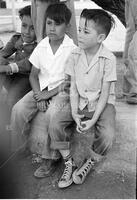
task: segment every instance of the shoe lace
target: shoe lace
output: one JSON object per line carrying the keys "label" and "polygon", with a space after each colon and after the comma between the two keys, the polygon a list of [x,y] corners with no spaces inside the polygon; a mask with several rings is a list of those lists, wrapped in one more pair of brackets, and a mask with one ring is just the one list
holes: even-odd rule
{"label": "shoe lace", "polygon": [[69,160],[65,162],[66,167],[65,168],[62,176],[61,179],[65,179],[65,180],[70,178],[72,171],[72,162]]}
{"label": "shoe lace", "polygon": [[85,178],[88,173],[93,165],[94,165],[94,163],[91,159],[87,161],[82,168],[80,174],[79,175],[81,179]]}

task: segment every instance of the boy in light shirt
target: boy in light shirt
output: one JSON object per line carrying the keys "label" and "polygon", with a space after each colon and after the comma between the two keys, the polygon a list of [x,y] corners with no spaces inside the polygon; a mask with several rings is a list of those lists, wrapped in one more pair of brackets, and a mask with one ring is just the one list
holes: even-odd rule
{"label": "boy in light shirt", "polygon": [[[26,95],[13,107],[11,119],[12,139],[13,140],[12,145],[13,149],[21,148],[22,143],[24,146],[26,141],[26,133],[29,123],[34,117],[38,111],[45,112],[45,136],[52,132],[55,140],[58,138],[58,141],[55,145],[51,138],[51,143],[45,145],[49,145],[49,151],[50,152],[46,151],[45,159],[50,159],[50,164],[48,170],[45,165],[44,165],[37,169],[34,175],[37,177],[45,176],[51,173],[55,165],[51,162],[56,160],[62,155],[64,159],[69,154],[67,149],[70,135],[62,135],[56,132],[54,132],[53,127],[57,125],[55,121],[51,123],[49,122],[56,116],[56,112],[58,113],[69,100],[69,95],[64,93],[59,93],[59,88],[64,85],[65,77],[64,69],[65,63],[71,51],[76,47],[72,39],[68,37],[65,33],[70,21],[71,17],[71,12],[64,3],[50,5],[47,9],[45,18],[46,22],[46,37],[40,42],[33,52],[29,60],[33,65],[30,77],[31,86],[33,90]],[[68,142],[65,141],[67,137]]]}
{"label": "boy in light shirt", "polygon": [[[117,78],[116,75],[116,58],[103,44],[113,25],[114,21],[112,17],[106,12],[100,9],[84,9],[81,14],[80,19],[79,26],[78,43],[79,47],[73,50],[70,55],[66,63],[65,70],[67,75],[71,76],[70,100],[71,106],[70,110],[68,110],[66,117],[60,111],[52,120],[52,122],[60,116],[64,116],[58,120],[58,126],[54,127],[54,131],[59,132],[59,130],[63,130],[67,134],[66,123],[70,128],[74,121],[76,125],[76,129],[79,134],[83,134],[88,137],[91,142],[91,147],[94,152],[102,156],[106,155],[109,150],[112,146],[115,133],[115,83]],[[84,164],[73,172],[73,164],[76,164],[70,161],[73,160],[73,154],[72,154],[69,161],[66,161],[66,167],[62,176],[59,182],[59,187],[62,188],[67,187],[73,183],[78,184],[82,184],[93,165],[95,161],[91,159],[86,159]],[[72,118],[69,114],[71,110]],[[93,127],[95,131],[92,131]],[[94,142],[93,139],[93,135],[94,137]]]}

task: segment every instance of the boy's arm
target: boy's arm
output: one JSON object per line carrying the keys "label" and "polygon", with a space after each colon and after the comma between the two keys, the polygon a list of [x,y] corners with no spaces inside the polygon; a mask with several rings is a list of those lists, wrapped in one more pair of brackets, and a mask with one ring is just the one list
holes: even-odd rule
{"label": "boy's arm", "polygon": [[86,131],[90,128],[96,123],[100,116],[100,115],[103,111],[105,107],[108,100],[109,95],[110,91],[111,82],[103,82],[102,89],[100,96],[100,97],[96,106],[95,112],[94,113],[92,119],[84,122],[81,122],[81,124],[85,127],[80,130],[82,131]]}
{"label": "boy's arm", "polygon": [[45,88],[41,93],[35,95],[36,100],[39,101],[43,100],[47,100],[51,98],[61,92],[65,91],[69,89],[70,83],[69,78],[68,78],[64,80],[65,81],[60,84],[60,85],[53,89],[49,91],[48,92]]}
{"label": "boy's arm", "polygon": [[34,93],[34,94],[33,96],[36,101],[36,103],[38,110],[43,112],[46,111],[47,107],[47,105],[45,101],[42,101],[38,102],[35,97],[35,95],[39,94],[40,92],[41,94],[40,87],[38,76],[40,70],[36,68],[33,66],[31,71],[30,78],[29,78],[32,89]]}
{"label": "boy's arm", "polygon": [[[12,63],[11,63],[6,59],[8,58],[16,52],[18,50],[14,47],[16,46],[16,42],[20,39],[20,34],[16,34],[16,36],[15,34],[1,51],[0,50],[0,72],[5,72],[9,74],[21,72],[20,73],[26,74],[26,73],[28,74],[31,70],[32,65],[31,64],[28,59],[30,55],[28,55],[25,59],[24,57],[19,61]],[[1,65],[5,65],[5,68],[4,66],[2,67]],[[31,52],[32,52],[34,48],[33,47]],[[31,45],[34,46],[34,44]],[[9,66],[6,66],[7,65]]]}
{"label": "boy's arm", "polygon": [[9,64],[12,66],[16,64],[18,69],[18,70],[17,72],[15,68],[15,73],[20,72],[18,73],[27,74],[31,72],[32,65],[29,61],[28,59],[30,58],[28,57],[29,58],[25,58],[19,61],[12,64],[13,63]]}
{"label": "boy's arm", "polygon": [[13,73],[12,72],[10,65],[0,65],[0,73],[5,73],[9,75]]}
{"label": "boy's arm", "polygon": [[4,72],[8,74],[10,74],[12,72],[11,68],[9,64],[9,61],[6,59],[9,57],[13,54],[14,54],[16,50],[15,48],[15,44],[18,38],[19,37],[14,35],[2,50],[0,50],[0,73],[4,73]]}
{"label": "boy's arm", "polygon": [[85,115],[80,115],[78,114],[79,100],[79,95],[76,85],[75,81],[75,77],[73,76],[71,76],[71,80],[70,95],[70,99],[72,112],[72,116],[77,125],[77,131],[80,132],[81,127],[82,129],[81,124],[81,120],[84,116]]}
{"label": "boy's arm", "polygon": [[109,95],[110,91],[111,82],[103,82],[103,84],[101,94],[97,104],[96,109],[92,118],[92,120],[95,124],[96,123],[100,115],[104,109],[108,100]]}
{"label": "boy's arm", "polygon": [[16,52],[15,44],[19,37],[19,35],[16,35],[12,36],[12,37],[2,50],[0,52],[0,61],[2,57],[4,59],[5,59],[9,57]]}
{"label": "boy's arm", "polygon": [[29,79],[30,81],[31,86],[34,93],[35,94],[39,93],[40,91],[40,87],[38,75],[40,71],[40,69],[35,68],[37,67],[32,66],[32,68]]}
{"label": "boy's arm", "polygon": [[79,97],[79,96],[76,85],[75,80],[76,79],[72,76],[71,75],[71,80],[70,95],[70,100],[71,104],[72,114],[73,115],[78,113]]}

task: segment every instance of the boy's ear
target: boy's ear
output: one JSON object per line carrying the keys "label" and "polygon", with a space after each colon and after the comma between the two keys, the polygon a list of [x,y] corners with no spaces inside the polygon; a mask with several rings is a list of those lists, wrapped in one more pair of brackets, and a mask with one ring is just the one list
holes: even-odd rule
{"label": "boy's ear", "polygon": [[22,21],[23,17],[19,15],[20,20]]}
{"label": "boy's ear", "polygon": [[103,33],[102,33],[98,35],[98,43],[100,43],[104,41],[106,37],[107,36]]}
{"label": "boy's ear", "polygon": [[68,32],[71,26],[70,22],[69,24],[66,25],[66,32]]}

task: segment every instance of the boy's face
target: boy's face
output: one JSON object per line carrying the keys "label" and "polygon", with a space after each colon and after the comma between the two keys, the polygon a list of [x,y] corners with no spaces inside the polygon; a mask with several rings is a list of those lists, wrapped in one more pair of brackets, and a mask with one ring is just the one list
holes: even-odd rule
{"label": "boy's face", "polygon": [[83,49],[87,49],[96,48],[96,46],[102,42],[101,38],[99,37],[102,35],[97,32],[97,29],[93,20],[87,20],[86,22],[86,19],[82,17],[83,18],[80,18],[79,26],[78,43],[79,47],[81,47]]}
{"label": "boy's face", "polygon": [[32,17],[24,15],[22,19],[21,28],[21,34],[24,42],[29,43],[33,42],[36,38],[34,29],[31,18]]}
{"label": "boy's face", "polygon": [[56,23],[53,19],[47,18],[46,21],[46,34],[49,38],[51,42],[52,41],[59,40],[63,38],[65,34],[67,26],[65,23],[60,24]]}

